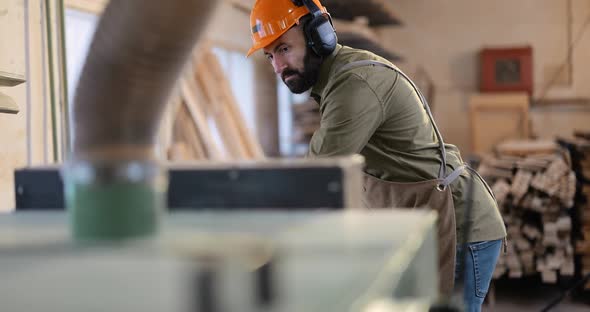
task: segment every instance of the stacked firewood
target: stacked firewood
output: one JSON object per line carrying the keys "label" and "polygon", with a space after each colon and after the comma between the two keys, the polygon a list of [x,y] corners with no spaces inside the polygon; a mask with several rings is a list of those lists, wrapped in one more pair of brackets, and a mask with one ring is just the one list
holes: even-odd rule
{"label": "stacked firewood", "polygon": [[556,283],[559,276],[573,276],[575,272],[574,259],[574,249],[571,241],[572,221],[568,211],[573,206],[576,187],[576,177],[571,169],[569,155],[566,150],[561,149],[553,141],[535,142],[509,143],[501,145],[496,156],[483,157],[479,171],[492,186],[507,228],[508,236],[506,252],[501,255],[493,277],[498,278],[506,274],[511,279],[540,274],[544,283]]}
{"label": "stacked firewood", "polygon": [[292,105],[293,113],[293,126],[294,130],[293,139],[294,143],[309,143],[314,132],[319,128],[320,124],[319,104],[311,97],[308,101],[301,103]]}
{"label": "stacked firewood", "polygon": [[[583,132],[576,130],[574,139],[562,140],[560,141],[571,149],[573,166],[578,180],[578,184],[576,206],[577,226],[578,230],[575,236],[577,238],[575,251],[580,257],[580,268],[582,276],[590,274],[590,131]],[[590,290],[590,282],[584,287]]]}

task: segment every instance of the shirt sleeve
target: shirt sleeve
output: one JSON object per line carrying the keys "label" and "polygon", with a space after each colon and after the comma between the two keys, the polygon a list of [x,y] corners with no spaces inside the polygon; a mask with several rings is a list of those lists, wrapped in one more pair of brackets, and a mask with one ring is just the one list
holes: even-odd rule
{"label": "shirt sleeve", "polygon": [[350,155],[360,153],[383,120],[383,109],[379,98],[366,81],[357,75],[351,74],[336,83],[330,88],[322,99],[320,127],[311,138],[308,156],[321,156],[325,157]]}

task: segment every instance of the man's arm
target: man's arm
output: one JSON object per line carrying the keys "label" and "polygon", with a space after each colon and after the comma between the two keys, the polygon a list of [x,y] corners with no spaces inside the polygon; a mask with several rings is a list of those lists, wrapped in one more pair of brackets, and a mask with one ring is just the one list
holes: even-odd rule
{"label": "man's arm", "polygon": [[364,79],[353,74],[334,84],[323,100],[322,106],[323,110],[319,128],[314,134],[311,140],[308,156],[339,156],[360,153],[383,120],[383,107],[377,95]]}

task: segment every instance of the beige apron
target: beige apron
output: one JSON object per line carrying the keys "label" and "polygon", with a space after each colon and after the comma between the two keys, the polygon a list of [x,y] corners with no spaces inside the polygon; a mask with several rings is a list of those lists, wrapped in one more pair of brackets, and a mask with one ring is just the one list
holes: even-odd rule
{"label": "beige apron", "polygon": [[337,71],[339,72],[359,66],[384,66],[397,72],[408,80],[417,92],[431,122],[439,142],[441,157],[441,165],[437,179],[411,183],[401,183],[387,181],[365,174],[364,187],[364,205],[368,208],[423,208],[436,210],[438,214],[437,233],[439,262],[439,286],[441,294],[448,295],[452,292],[454,285],[456,246],[456,232],[454,204],[450,185],[461,173],[467,167],[463,165],[446,176],[446,152],[442,137],[435,123],[427,103],[420,91],[406,75],[398,69],[385,63],[369,60],[348,63]]}

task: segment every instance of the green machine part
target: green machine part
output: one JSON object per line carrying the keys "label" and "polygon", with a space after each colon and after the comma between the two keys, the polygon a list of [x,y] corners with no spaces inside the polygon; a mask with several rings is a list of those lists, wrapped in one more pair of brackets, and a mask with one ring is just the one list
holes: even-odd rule
{"label": "green machine part", "polygon": [[165,208],[165,202],[167,186],[167,177],[159,164],[155,162],[130,161],[121,163],[117,162],[103,162],[93,163],[85,161],[78,161],[66,164],[62,172],[64,184],[65,199],[70,221],[70,228],[74,240],[83,242],[94,241],[109,241],[148,237],[157,233],[160,216]]}

